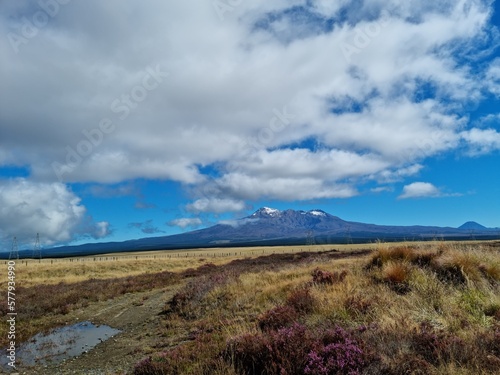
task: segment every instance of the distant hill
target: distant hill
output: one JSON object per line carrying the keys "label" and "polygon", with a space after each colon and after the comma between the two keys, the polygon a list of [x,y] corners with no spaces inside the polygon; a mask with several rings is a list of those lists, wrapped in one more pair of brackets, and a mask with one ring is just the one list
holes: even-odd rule
{"label": "distant hill", "polygon": [[487,230],[488,228],[476,222],[472,221],[468,221],[459,227],[458,229],[463,230]]}
{"label": "distant hill", "polygon": [[[458,228],[429,226],[389,226],[346,221],[319,209],[306,211],[289,209],[283,211],[267,207],[262,207],[249,216],[237,220],[223,221],[211,227],[175,235],[140,239],[121,242],[113,242],[60,247],[43,250],[43,257],[56,257],[90,255],[116,252],[167,249],[183,249],[208,247],[294,245],[340,243],[363,243],[376,241],[429,240],[442,238],[460,240],[471,239],[471,230],[474,230],[474,239],[491,239],[498,238],[498,229],[490,229],[473,222],[468,222]],[[20,251],[20,256],[31,257],[31,251]],[[9,253],[2,253],[4,259]]]}

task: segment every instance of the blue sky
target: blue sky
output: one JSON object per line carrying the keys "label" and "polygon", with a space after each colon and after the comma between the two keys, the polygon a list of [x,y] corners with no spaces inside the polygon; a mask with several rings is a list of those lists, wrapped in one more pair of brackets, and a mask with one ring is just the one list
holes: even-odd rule
{"label": "blue sky", "polygon": [[128,239],[172,234],[212,225],[222,220],[246,216],[262,206],[308,210],[318,208],[347,220],[382,224],[459,226],[470,219],[489,227],[500,227],[500,2],[469,0],[452,1],[396,0],[325,1],[311,0],[182,2],[84,1],[44,1],[10,0],[0,3],[0,207],[0,246],[8,251],[14,235],[23,246],[30,246],[38,232],[44,246]]}

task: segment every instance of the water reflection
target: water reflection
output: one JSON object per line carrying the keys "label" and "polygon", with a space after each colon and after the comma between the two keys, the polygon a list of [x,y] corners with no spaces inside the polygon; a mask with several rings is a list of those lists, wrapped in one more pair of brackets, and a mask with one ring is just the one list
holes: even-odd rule
{"label": "water reflection", "polygon": [[[121,331],[105,325],[97,326],[87,321],[59,328],[46,335],[38,334],[20,346],[17,351],[16,360],[16,365],[33,366],[51,364],[55,364],[67,359],[78,356],[83,353],[88,351],[101,342],[103,342],[121,332]],[[1,364],[4,369],[11,369],[7,365],[7,361],[3,355],[0,360]]]}

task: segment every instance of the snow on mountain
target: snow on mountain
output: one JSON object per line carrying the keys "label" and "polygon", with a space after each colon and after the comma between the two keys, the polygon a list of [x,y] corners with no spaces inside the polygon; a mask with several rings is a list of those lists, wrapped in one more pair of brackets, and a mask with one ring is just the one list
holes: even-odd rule
{"label": "snow on mountain", "polygon": [[310,214],[316,216],[323,216],[323,217],[327,216],[325,212],[321,210],[312,210],[307,212]]}
{"label": "snow on mountain", "polygon": [[280,210],[272,208],[267,207],[263,207],[261,208],[251,215],[251,217],[276,217],[280,216],[281,212]]}

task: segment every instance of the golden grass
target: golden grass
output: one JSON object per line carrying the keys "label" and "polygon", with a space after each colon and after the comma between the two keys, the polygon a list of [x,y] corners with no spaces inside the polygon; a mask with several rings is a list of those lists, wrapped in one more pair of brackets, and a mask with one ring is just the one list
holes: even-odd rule
{"label": "golden grass", "polygon": [[[249,258],[273,254],[325,251],[335,249],[341,252],[346,252],[364,249],[377,250],[384,258],[391,255],[382,255],[389,253],[395,248],[397,254],[405,254],[411,246],[426,248],[433,244],[422,242],[409,243],[391,243],[387,244],[377,243],[364,244],[330,245],[290,246],[198,249],[178,251],[171,250],[105,254],[96,256],[34,260],[16,260],[16,276],[20,285],[27,286],[39,284],[56,284],[60,282],[74,283],[93,278],[103,279],[137,275],[148,272],[159,272],[163,271],[180,272],[190,268],[195,268],[204,263],[212,263],[216,265],[226,264],[236,259]],[[500,272],[500,265],[496,268],[492,268],[490,272],[497,277]],[[4,288],[7,280],[0,280],[0,288]],[[440,244],[439,246],[453,246],[453,243]],[[3,261],[5,267],[8,262]]]}
{"label": "golden grass", "polygon": [[[16,260],[16,276],[19,285],[28,286],[39,284],[56,284],[60,282],[75,283],[93,278],[104,279],[139,275],[145,273],[152,273],[164,271],[181,272],[191,268],[196,268],[205,263],[212,263],[216,265],[223,265],[237,259],[248,258],[253,258],[264,255],[318,251],[325,251],[335,248],[341,251],[349,251],[364,248],[376,247],[372,244],[366,245],[330,245],[296,246],[259,247],[239,248],[222,248],[175,251],[156,251],[125,253],[107,254],[85,257],[35,260]],[[4,288],[8,280],[0,280],[0,288]],[[5,268],[8,261],[3,261]]]}
{"label": "golden grass", "polygon": [[410,267],[408,263],[402,262],[394,262],[392,261],[385,264],[382,269],[382,276],[384,280],[393,283],[402,283],[407,281],[409,277],[410,271]]}

